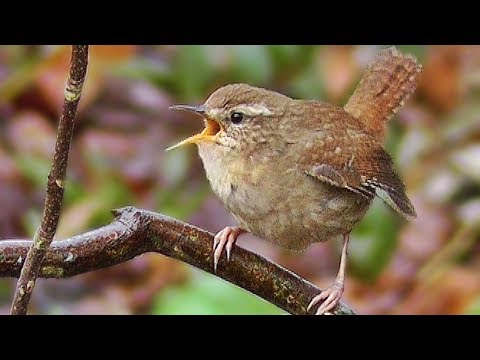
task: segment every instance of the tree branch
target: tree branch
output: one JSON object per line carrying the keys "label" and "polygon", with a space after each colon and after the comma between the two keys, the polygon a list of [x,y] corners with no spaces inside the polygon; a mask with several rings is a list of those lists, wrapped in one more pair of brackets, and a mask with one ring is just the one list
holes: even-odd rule
{"label": "tree branch", "polygon": [[34,287],[36,278],[42,265],[42,262],[55,234],[60,215],[63,198],[67,165],[71,140],[73,135],[74,123],[85,77],[88,63],[88,45],[73,45],[70,66],[69,76],[66,84],[64,104],[58,127],[52,167],[48,176],[45,202],[41,224],[34,237],[29,250],[17,284],[10,314],[26,314],[30,297]]}
{"label": "tree branch", "polygon": [[[55,241],[47,251],[44,262],[38,275],[47,278],[63,278],[119,264],[146,252],[156,252],[187,263],[224,279],[253,293],[292,314],[307,314],[307,307],[311,299],[318,294],[321,290],[295,274],[271,262],[264,258],[238,246],[234,248],[230,262],[227,264],[224,256],[219,263],[216,274],[213,270],[212,248],[213,235],[201,229],[157,213],[130,207],[126,207],[113,212],[116,218],[112,223],[92,231],[61,241]],[[0,240],[0,277],[17,277],[28,250],[33,242],[22,240]],[[335,310],[334,314],[355,314],[352,310],[341,302]],[[309,313],[314,314],[316,309],[311,309]]]}

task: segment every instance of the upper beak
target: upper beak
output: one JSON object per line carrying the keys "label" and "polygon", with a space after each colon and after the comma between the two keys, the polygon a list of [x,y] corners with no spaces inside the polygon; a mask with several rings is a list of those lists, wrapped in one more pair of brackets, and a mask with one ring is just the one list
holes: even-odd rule
{"label": "upper beak", "polygon": [[194,135],[166,149],[167,152],[181,146],[188,144],[195,144],[201,141],[214,141],[218,132],[222,129],[220,124],[216,121],[205,116],[206,110],[203,105],[194,106],[188,105],[175,105],[168,108],[171,110],[192,112],[205,117],[205,128],[202,132]]}
{"label": "upper beak", "polygon": [[170,110],[179,111],[186,111],[195,113],[203,116],[205,113],[205,107],[202,105],[195,106],[187,105],[175,105],[169,107]]}

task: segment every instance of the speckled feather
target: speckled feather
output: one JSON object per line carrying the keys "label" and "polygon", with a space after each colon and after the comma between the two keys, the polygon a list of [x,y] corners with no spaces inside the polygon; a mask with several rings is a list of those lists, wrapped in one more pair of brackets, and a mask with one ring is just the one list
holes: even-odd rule
{"label": "speckled feather", "polygon": [[310,102],[308,109],[311,117],[318,119],[318,124],[311,121],[312,127],[317,131],[312,131],[313,138],[308,140],[299,163],[305,172],[335,186],[343,187],[370,199],[376,195],[380,197],[402,215],[408,219],[416,216],[414,209],[405,193],[405,187],[394,168],[392,159],[379,141],[365,129],[361,121],[353,117],[342,109],[331,105],[314,102]]}

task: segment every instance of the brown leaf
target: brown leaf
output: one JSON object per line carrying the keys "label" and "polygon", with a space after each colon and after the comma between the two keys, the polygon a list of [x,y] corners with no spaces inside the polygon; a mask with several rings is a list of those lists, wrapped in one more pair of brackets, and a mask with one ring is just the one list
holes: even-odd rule
{"label": "brown leaf", "polygon": [[[79,104],[79,111],[88,106],[97,96],[103,85],[103,81],[109,70],[116,65],[129,59],[135,52],[136,46],[104,45],[98,45],[96,46],[91,46],[89,58],[89,66],[82,94],[82,100]],[[36,84],[39,90],[50,106],[55,113],[59,113],[64,100],[64,89],[69,67],[70,55],[70,46],[64,46],[61,51],[55,52],[55,56],[49,57],[39,74],[36,80]]]}
{"label": "brown leaf", "polygon": [[409,296],[394,311],[395,314],[462,314],[475,298],[480,290],[480,277],[476,271],[458,266],[448,270],[432,282],[417,284]]}
{"label": "brown leaf", "polygon": [[453,109],[460,101],[465,91],[465,85],[462,81],[461,77],[462,65],[462,60],[465,50],[465,46],[449,46],[434,46],[428,47],[426,58],[424,62],[424,70],[420,82],[419,90],[430,103],[439,110],[443,112],[447,112]]}

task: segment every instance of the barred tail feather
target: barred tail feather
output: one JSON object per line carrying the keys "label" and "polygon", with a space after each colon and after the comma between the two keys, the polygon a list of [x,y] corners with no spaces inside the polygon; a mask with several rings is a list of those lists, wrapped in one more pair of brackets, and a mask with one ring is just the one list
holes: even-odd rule
{"label": "barred tail feather", "polygon": [[402,107],[407,99],[415,90],[422,67],[412,55],[406,55],[401,53],[394,47],[390,47],[381,51],[369,65],[357,88],[344,107],[346,111],[363,122],[369,132],[379,140],[384,140],[385,124],[398,109]]}

